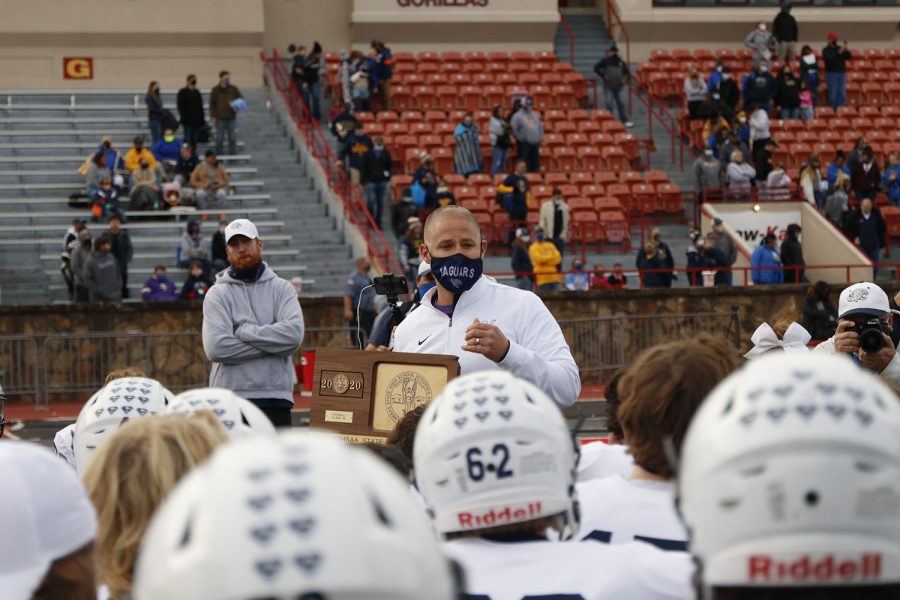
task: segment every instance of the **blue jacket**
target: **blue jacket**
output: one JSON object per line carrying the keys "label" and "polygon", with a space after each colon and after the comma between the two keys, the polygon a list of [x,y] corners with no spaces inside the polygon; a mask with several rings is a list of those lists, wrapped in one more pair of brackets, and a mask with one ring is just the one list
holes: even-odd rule
{"label": "blue jacket", "polygon": [[182,140],[176,138],[171,142],[167,142],[161,138],[152,145],[151,151],[158,161],[169,160],[167,161],[177,162],[180,157],[180,149],[182,144]]}
{"label": "blue jacket", "polygon": [[744,105],[749,109],[759,107],[768,108],[775,94],[776,86],[775,79],[767,72],[763,74],[753,73],[746,77],[743,88],[744,92]]}
{"label": "blue jacket", "polygon": [[707,79],[707,91],[711,94],[713,90],[717,87],[720,82],[722,78],[722,73],[716,69],[714,69]]}
{"label": "blue jacket", "polygon": [[827,168],[827,180],[829,185],[829,189],[833,188],[839,171],[844,173],[848,178],[851,175],[849,167],[845,164],[844,166],[840,167],[833,163],[830,163]]}
{"label": "blue jacket", "polygon": [[[883,184],[887,190],[889,201],[895,206],[900,205],[900,163],[891,166],[884,171],[883,176]],[[894,176],[894,181],[889,180],[892,173]]]}
{"label": "blue jacket", "polygon": [[768,284],[783,284],[783,276],[781,258],[777,250],[768,248],[764,243],[761,243],[754,252],[751,258],[751,267],[773,267],[768,269],[751,269],[751,275],[754,283],[763,285]]}
{"label": "blue jacket", "polygon": [[391,50],[386,47],[379,52],[377,54],[375,58],[375,68],[373,73],[375,77],[376,81],[390,80],[392,76],[393,60]]}

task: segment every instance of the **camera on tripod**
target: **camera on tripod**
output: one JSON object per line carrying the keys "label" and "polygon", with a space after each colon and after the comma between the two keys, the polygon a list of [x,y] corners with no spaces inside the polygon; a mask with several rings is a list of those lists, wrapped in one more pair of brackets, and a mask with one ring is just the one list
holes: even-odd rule
{"label": "camera on tripod", "polygon": [[886,322],[879,318],[872,318],[856,326],[849,330],[856,332],[859,336],[859,340],[860,348],[867,353],[870,354],[879,352],[885,345],[884,335],[890,336],[892,333]]}
{"label": "camera on tripod", "polygon": [[394,274],[389,272],[373,279],[376,294],[385,296],[393,314],[393,325],[398,326],[405,316],[400,306],[400,297],[408,293],[408,283],[406,277]]}

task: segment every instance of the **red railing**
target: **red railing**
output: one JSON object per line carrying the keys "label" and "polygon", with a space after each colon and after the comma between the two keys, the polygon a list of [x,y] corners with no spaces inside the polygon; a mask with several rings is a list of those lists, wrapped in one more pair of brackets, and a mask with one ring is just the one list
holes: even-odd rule
{"label": "red railing", "polygon": [[562,11],[559,11],[560,21],[567,34],[569,42],[569,61],[574,67],[574,35]]}
{"label": "red railing", "polygon": [[268,58],[261,52],[260,57],[273,85],[286,104],[296,125],[303,136],[306,145],[319,163],[328,180],[329,187],[341,198],[346,218],[359,232],[365,242],[369,256],[377,265],[379,270],[384,271],[402,272],[393,250],[384,238],[369,212],[357,186],[352,183],[343,165],[335,156],[317,121],[313,119],[307,106],[293,82],[284,60],[274,48],[272,58]]}

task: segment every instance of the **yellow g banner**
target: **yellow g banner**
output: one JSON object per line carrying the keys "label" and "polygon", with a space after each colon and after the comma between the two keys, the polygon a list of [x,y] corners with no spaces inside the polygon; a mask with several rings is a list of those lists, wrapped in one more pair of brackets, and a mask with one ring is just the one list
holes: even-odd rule
{"label": "yellow g banner", "polygon": [[89,80],[93,79],[93,60],[89,57],[63,57],[64,66],[64,79],[71,80]]}

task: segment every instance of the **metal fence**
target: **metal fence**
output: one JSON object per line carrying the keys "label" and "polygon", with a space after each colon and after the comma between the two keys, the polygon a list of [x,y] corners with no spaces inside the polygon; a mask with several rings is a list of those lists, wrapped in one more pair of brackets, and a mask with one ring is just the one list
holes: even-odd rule
{"label": "metal fence", "polygon": [[[27,335],[0,336],[0,381],[7,396],[33,402],[37,408],[48,407],[52,397],[75,397],[100,389],[110,371],[132,366],[164,382],[169,389],[178,391],[207,385],[210,366],[203,349],[201,333],[197,331],[156,333],[152,332],[115,331],[111,332],[83,332],[64,334],[51,333]],[[302,350],[310,350],[317,347],[345,347],[348,342],[348,330],[344,327],[306,328]]]}
{"label": "metal fence", "polygon": [[722,336],[734,343],[736,351],[741,348],[739,315],[737,311],[719,313],[707,312],[672,314],[634,315],[560,320],[559,324],[569,345],[583,381],[598,381],[603,379],[607,373],[624,368],[634,360],[640,352],[657,344],[689,338],[703,332]]}

